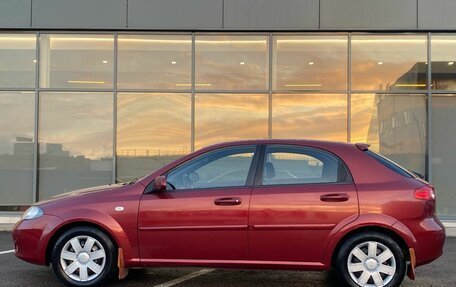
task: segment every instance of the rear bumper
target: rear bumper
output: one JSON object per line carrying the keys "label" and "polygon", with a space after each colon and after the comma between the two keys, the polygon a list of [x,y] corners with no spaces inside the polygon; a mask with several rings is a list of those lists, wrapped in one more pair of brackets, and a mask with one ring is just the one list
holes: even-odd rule
{"label": "rear bumper", "polygon": [[416,249],[417,266],[429,263],[440,257],[443,253],[443,249],[446,235],[444,226],[438,219],[434,218],[429,218],[424,220],[420,226],[422,227],[421,232],[415,234],[418,245]]}
{"label": "rear bumper", "polygon": [[414,246],[408,246],[415,250],[416,260],[416,266],[424,265],[433,261],[440,257],[443,253],[443,248],[445,241],[446,234],[445,233],[445,228],[438,218],[429,217],[419,221],[414,221],[405,223],[412,232],[415,239]]}
{"label": "rear bumper", "polygon": [[19,258],[30,263],[42,265],[46,265],[46,251],[48,243],[56,227],[60,225],[63,221],[59,217],[48,215],[43,215],[42,217],[31,220],[20,221],[14,226],[12,234],[15,250],[15,255]]}

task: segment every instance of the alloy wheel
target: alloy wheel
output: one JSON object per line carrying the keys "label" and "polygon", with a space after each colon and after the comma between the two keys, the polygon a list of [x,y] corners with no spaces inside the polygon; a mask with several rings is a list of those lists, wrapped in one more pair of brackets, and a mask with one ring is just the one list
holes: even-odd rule
{"label": "alloy wheel", "polygon": [[72,279],[79,282],[85,282],[90,281],[98,277],[104,269],[106,261],[106,253],[102,244],[93,237],[81,235],[73,238],[66,242],[60,253],[60,262],[62,269],[67,276]]}
{"label": "alloy wheel", "polygon": [[396,272],[396,259],[392,251],[388,247],[381,243],[376,241],[368,241],[357,245],[352,249],[348,257],[347,264],[349,274],[352,279],[358,286],[377,287],[385,286],[391,282]]}

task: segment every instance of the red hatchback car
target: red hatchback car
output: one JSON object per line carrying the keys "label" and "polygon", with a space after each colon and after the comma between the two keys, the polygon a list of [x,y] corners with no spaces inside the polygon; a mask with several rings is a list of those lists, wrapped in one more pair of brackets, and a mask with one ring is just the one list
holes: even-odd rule
{"label": "red hatchback car", "polygon": [[51,264],[58,278],[69,286],[90,286],[101,285],[116,274],[122,279],[131,267],[166,266],[200,266],[242,268],[315,270],[335,269],[346,286],[399,286],[406,273],[413,279],[415,267],[428,263],[441,256],[445,238],[445,229],[435,214],[435,194],[432,186],[389,160],[368,150],[369,145],[300,140],[258,140],[218,144],[202,149],[180,159],[136,181],[82,190],[58,196],[30,207],[14,228],[13,235],[16,256],[28,262],[43,265]]}

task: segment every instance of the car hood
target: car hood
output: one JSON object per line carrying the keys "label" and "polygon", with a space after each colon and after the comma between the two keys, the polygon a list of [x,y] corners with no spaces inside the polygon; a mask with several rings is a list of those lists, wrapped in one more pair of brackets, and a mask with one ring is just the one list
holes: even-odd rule
{"label": "car hood", "polygon": [[120,183],[118,184],[113,184],[98,186],[81,189],[68,192],[57,195],[50,198],[36,203],[38,205],[40,205],[52,202],[59,200],[66,199],[72,197],[82,196],[84,195],[96,193],[116,190],[126,185],[124,184],[126,183]]}

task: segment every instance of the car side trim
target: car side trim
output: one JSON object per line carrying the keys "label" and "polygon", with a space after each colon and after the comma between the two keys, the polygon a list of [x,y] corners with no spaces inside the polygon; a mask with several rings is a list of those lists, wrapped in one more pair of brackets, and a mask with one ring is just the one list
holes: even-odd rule
{"label": "car side trim", "polygon": [[146,266],[201,266],[224,267],[240,266],[245,267],[252,267],[260,269],[267,269],[274,267],[279,269],[302,270],[315,270],[320,271],[326,269],[325,265],[320,262],[311,262],[289,261],[271,261],[249,260],[216,260],[194,259],[142,259],[141,263]]}
{"label": "car side trim", "polygon": [[212,225],[210,226],[177,226],[149,227],[139,227],[139,230],[148,231],[161,231],[174,230],[172,231],[179,230],[247,230],[248,226],[249,225]]}
{"label": "car side trim", "polygon": [[255,229],[262,230],[276,230],[284,229],[291,230],[289,229],[296,230],[330,230],[334,228],[336,224],[285,224],[283,225],[253,225],[251,226]]}

